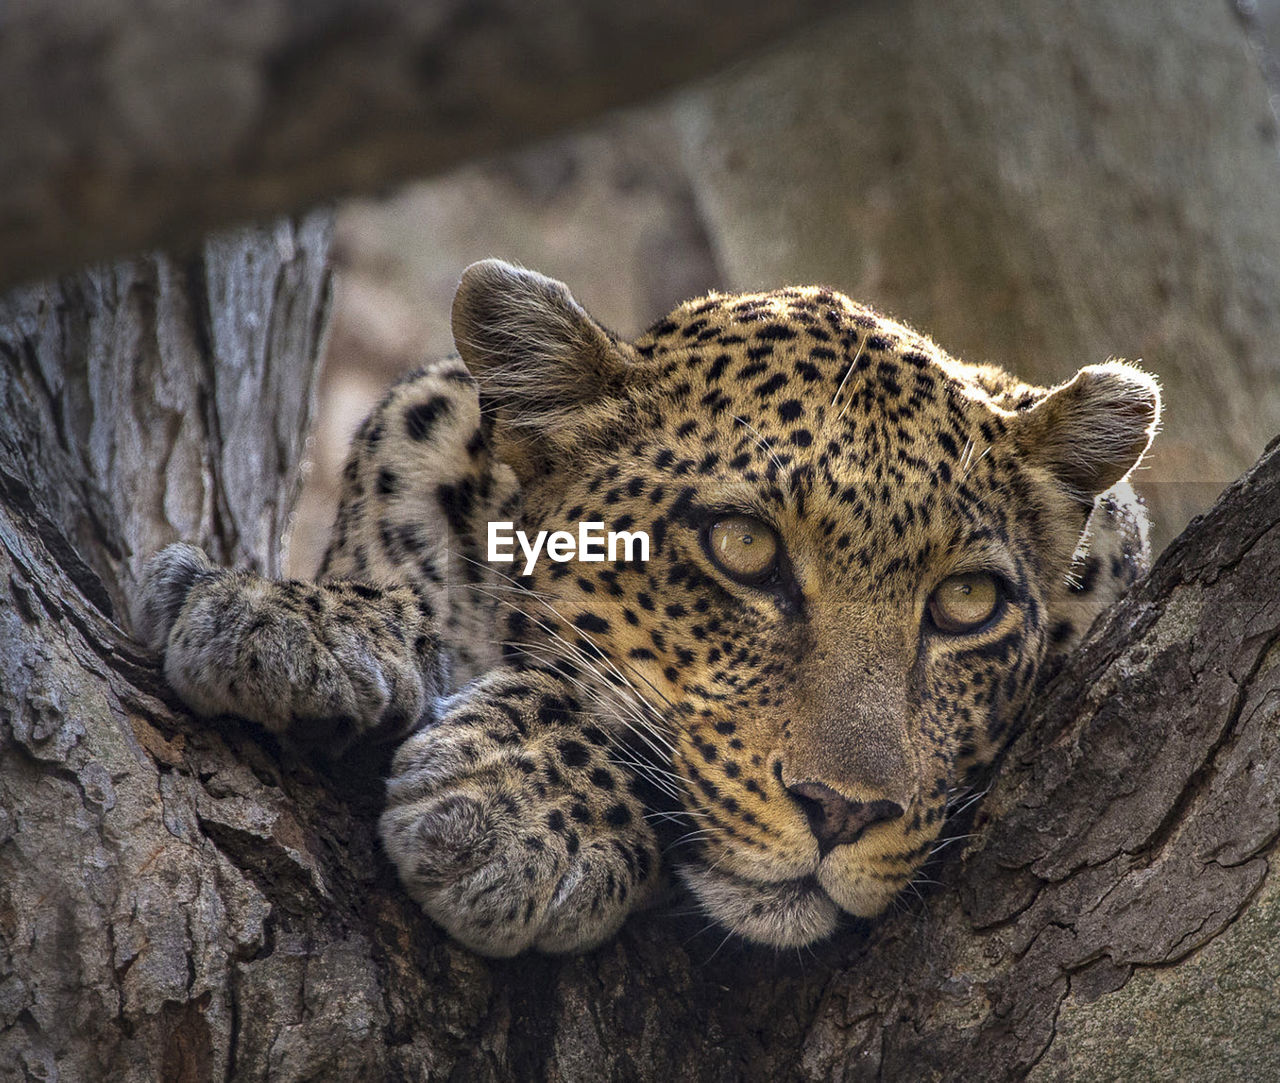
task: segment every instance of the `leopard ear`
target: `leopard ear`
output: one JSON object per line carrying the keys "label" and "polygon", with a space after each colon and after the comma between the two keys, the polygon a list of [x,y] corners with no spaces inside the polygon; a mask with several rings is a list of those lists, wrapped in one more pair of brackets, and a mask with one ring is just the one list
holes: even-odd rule
{"label": "leopard ear", "polygon": [[588,428],[602,428],[618,420],[623,406],[623,388],[635,357],[631,347],[603,328],[580,306],[562,282],[493,258],[472,264],[464,271],[452,307],[452,331],[459,354],[480,383],[482,405],[525,438],[537,437],[566,440]]}
{"label": "leopard ear", "polygon": [[1045,467],[1077,499],[1090,505],[1095,497],[1126,477],[1142,459],[1159,425],[1161,399],[1156,378],[1131,365],[1115,361],[1082,368],[1072,380],[1055,388],[1014,419],[1016,438],[1025,455]]}

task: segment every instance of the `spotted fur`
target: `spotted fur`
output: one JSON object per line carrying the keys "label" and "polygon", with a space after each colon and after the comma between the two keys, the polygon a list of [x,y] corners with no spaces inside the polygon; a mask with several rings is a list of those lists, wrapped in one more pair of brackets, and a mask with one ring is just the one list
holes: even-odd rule
{"label": "spotted fur", "polygon": [[[1143,455],[1158,421],[1159,394],[1152,378],[1121,362],[1087,367],[1059,388],[1031,387],[999,369],[956,362],[924,336],[824,288],[709,296],[685,304],[633,342],[623,342],[589,318],[559,282],[491,260],[464,274],[453,313],[461,359],[428,368],[392,390],[355,438],[326,574],[318,584],[278,583],[216,569],[187,546],[157,556],[145,595],[146,625],[175,688],[200,712],[232,711],[339,753],[350,739],[412,731],[396,753],[381,836],[409,891],[456,937],[488,954],[585,949],[612,934],[631,911],[653,897],[661,873],[656,825],[683,824],[667,860],[710,917],[744,937],[782,947],[829,935],[842,913],[875,916],[911,881],[935,845],[951,794],[1008,741],[1036,684],[1145,564],[1144,514],[1123,480]],[[651,534],[650,562],[539,563],[527,578],[484,560],[485,523],[515,517],[527,530],[572,529],[582,520]],[[783,547],[777,575],[757,587],[730,580],[708,556],[707,525],[726,514],[747,514],[772,526]],[[946,577],[982,571],[998,579],[1002,595],[995,615],[974,632],[947,635],[929,620],[929,595]]]}

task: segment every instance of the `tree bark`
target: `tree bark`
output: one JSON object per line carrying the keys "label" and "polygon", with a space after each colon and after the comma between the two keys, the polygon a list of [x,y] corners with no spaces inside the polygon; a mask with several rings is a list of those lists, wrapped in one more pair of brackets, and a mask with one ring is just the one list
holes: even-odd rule
{"label": "tree bark", "polygon": [[[402,894],[374,839],[380,792],[375,766],[328,779],[247,726],[197,724],[172,701],[151,658],[121,626],[139,559],[179,534],[269,572],[297,476],[326,301],[323,217],[220,237],[183,262],[154,256],[11,295],[0,313],[0,1016],[0,1072],[17,1079],[721,1078],[726,1079],[1108,1077],[1132,1067],[1184,1078],[1246,1065],[1257,1078],[1279,1071],[1280,891],[1270,867],[1280,826],[1280,456],[1277,445],[1178,540],[1044,693],[985,799],[972,837],[945,850],[922,893],[872,929],[854,925],[814,951],[788,955],[727,943],[698,918],[657,911],[633,920],[616,941],[583,958],[486,961],[449,942]],[[1189,1020],[1184,1040],[1169,1037],[1169,1018]]]}
{"label": "tree bark", "polygon": [[228,967],[264,934],[258,899],[211,841],[185,771],[184,736],[173,727],[153,665],[119,628],[140,562],[158,545],[188,534],[226,559],[277,571],[279,545],[298,481],[320,340],[328,308],[328,215],[213,239],[188,259],[144,258],[17,292],[0,301],[0,780],[0,1077],[141,1078],[182,1065],[210,1067],[233,1046],[209,1039],[197,1022],[207,1012],[211,1032],[225,1036],[234,1025]]}
{"label": "tree bark", "polygon": [[634,5],[605,0],[431,0],[329,0],[325,3],[260,0],[250,4],[211,4],[196,0],[141,4],[126,0],[19,0],[4,11],[0,50],[0,261],[0,287],[156,246],[194,243],[212,229],[286,213],[314,203],[428,174],[652,96],[778,38],[836,2],[813,0],[779,4],[764,0],[654,0]]}

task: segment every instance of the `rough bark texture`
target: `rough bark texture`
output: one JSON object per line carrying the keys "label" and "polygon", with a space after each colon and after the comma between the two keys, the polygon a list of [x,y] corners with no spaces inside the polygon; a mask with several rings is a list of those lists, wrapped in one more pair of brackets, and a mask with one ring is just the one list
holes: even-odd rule
{"label": "rough bark texture", "polygon": [[[232,1029],[229,964],[262,935],[261,902],[216,848],[182,772],[184,739],[171,728],[164,737],[148,720],[170,720],[154,670],[118,627],[142,560],[163,543],[189,535],[225,558],[276,571],[281,534],[295,493],[328,297],[328,215],[212,239],[188,258],[146,257],[0,298],[0,1011],[0,1077],[131,1078],[226,1057]],[[210,1030],[194,1025],[207,1012]]]}
{"label": "rough bark texture", "polygon": [[139,552],[180,532],[263,568],[294,482],[323,297],[325,223],[313,221],[219,239],[184,263],[150,258],[22,293],[6,302],[0,390],[0,1067],[13,1078],[209,1079],[531,1078],[734,1079],[1106,1077],[1133,1067],[1171,1077],[1279,1072],[1280,892],[1270,867],[1280,822],[1280,447],[1273,450],[1173,547],[1044,696],[983,807],[984,826],[929,875],[941,883],[873,929],[853,928],[813,952],[785,955],[728,944],[694,917],[655,912],[632,922],[619,939],[587,957],[487,962],[450,943],[403,897],[375,844],[376,768],[325,779],[245,726],[199,726],[174,708],[150,659],[116,623]]}
{"label": "rough bark texture", "polygon": [[231,5],[182,0],[140,4],[126,0],[18,0],[5,8],[0,46],[0,263],[0,285],[10,285],[101,258],[198,239],[210,229],[287,212],[327,199],[429,173],[652,95],[779,36],[835,2],[808,0],[781,5],[764,0],[656,0],[634,5],[605,0],[330,0],[324,3],[266,0]]}

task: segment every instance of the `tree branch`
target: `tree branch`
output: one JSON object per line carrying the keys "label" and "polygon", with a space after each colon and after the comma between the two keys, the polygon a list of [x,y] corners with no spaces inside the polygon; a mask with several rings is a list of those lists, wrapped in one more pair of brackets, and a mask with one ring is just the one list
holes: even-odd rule
{"label": "tree branch", "polygon": [[22,3],[6,12],[0,57],[0,275],[0,288],[109,256],[192,243],[214,228],[294,211],[350,192],[365,192],[453,165],[582,122],[604,110],[648,98],[769,42],[835,4],[833,0],[809,0],[783,5],[760,0],[658,0],[634,5],[605,0],[432,0],[337,0],[319,5],[267,0],[248,5],[212,5],[193,0],[156,6],[113,0],[91,3]]}

